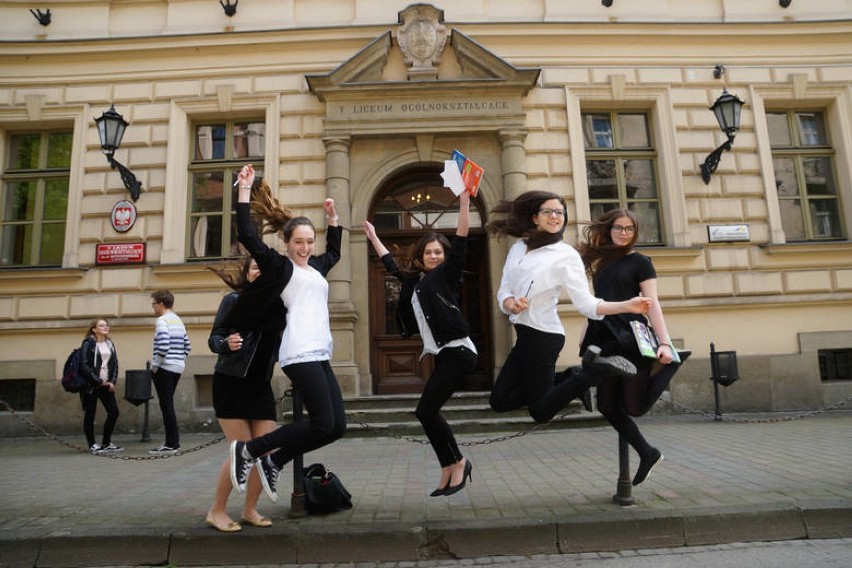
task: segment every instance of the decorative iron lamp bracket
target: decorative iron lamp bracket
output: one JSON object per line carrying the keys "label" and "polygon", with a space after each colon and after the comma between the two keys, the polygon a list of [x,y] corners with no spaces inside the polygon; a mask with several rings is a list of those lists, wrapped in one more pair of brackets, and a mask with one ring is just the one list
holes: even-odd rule
{"label": "decorative iron lamp bracket", "polygon": [[134,202],[137,201],[140,196],[142,184],[138,181],[136,177],[129,169],[119,162],[115,160],[112,153],[108,153],[106,156],[111,168],[119,171],[123,184],[129,191]]}
{"label": "decorative iron lamp bracket", "polygon": [[731,150],[735,136],[729,133],[727,141],[722,144],[707,156],[704,163],[700,164],[700,167],[702,178],[705,184],[709,184],[713,173],[715,172],[720,162],[723,152]]}

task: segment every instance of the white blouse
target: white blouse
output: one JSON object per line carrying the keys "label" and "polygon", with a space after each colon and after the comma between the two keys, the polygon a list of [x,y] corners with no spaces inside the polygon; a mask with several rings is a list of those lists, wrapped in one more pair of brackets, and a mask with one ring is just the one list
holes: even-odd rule
{"label": "white blouse", "polygon": [[318,271],[311,267],[301,267],[294,264],[293,276],[280,295],[287,310],[286,324],[279,352],[279,364],[283,367],[289,364],[317,361],[326,361],[331,359],[332,349],[332,339],[329,322],[328,299],[329,286],[327,281]]}
{"label": "white blouse", "polygon": [[[556,308],[563,289],[567,291],[572,302],[577,310],[589,319],[599,320],[604,318],[596,313],[597,306],[602,300],[593,296],[589,290],[589,284],[580,255],[574,248],[562,241],[529,251],[523,240],[519,240],[511,247],[504,264],[502,277],[497,299],[500,309],[508,315],[512,324],[520,324],[548,333],[565,334]],[[516,315],[505,310],[503,303],[506,298],[527,296],[529,303],[528,308]]]}

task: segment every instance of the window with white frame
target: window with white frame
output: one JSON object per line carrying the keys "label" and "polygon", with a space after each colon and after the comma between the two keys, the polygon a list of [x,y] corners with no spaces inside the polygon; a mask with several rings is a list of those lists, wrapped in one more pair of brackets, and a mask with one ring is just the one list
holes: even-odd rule
{"label": "window with white frame", "polygon": [[640,227],[639,244],[654,245],[663,243],[662,213],[657,171],[657,155],[654,149],[646,113],[638,112],[582,112],[582,120],[591,218],[595,219],[605,212],[616,208],[629,209],[637,215]]}
{"label": "window with white frame", "polygon": [[840,204],[834,166],[834,152],[831,144],[824,112],[818,111],[787,110],[783,111],[769,111],[766,116],[773,162],[776,188],[783,229],[787,242],[827,240],[844,238]]}
{"label": "window with white frame", "polygon": [[193,126],[194,139],[189,176],[191,188],[189,192],[187,250],[189,260],[195,260],[233,257],[239,255],[235,222],[236,188],[234,183],[241,168],[250,163],[256,167],[258,177],[261,177],[265,145],[265,123],[261,120],[244,120],[240,121],[215,121],[199,123]]}
{"label": "window with white frame", "polygon": [[72,143],[72,133],[68,131],[14,133],[9,136],[7,143],[8,148],[0,193],[2,212],[0,219],[0,266],[61,266],[63,256],[68,200]]}

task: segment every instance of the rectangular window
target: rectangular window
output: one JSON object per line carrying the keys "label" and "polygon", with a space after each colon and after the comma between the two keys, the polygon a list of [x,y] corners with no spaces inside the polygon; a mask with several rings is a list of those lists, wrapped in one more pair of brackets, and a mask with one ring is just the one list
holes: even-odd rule
{"label": "rectangular window", "polygon": [[237,190],[233,185],[241,168],[248,163],[255,165],[258,177],[262,177],[262,167],[265,145],[265,122],[247,120],[196,124],[194,128],[194,144],[189,177],[191,183],[187,241],[188,259],[193,260],[234,257],[239,254],[234,216]]}
{"label": "rectangular window", "polygon": [[638,243],[648,245],[662,244],[661,206],[657,175],[657,157],[652,142],[646,114],[634,112],[589,112],[582,115],[591,219],[595,219],[605,212],[617,208],[629,209],[638,215],[640,228]]}
{"label": "rectangular window", "polygon": [[63,253],[68,200],[72,138],[71,132],[43,132],[39,133],[16,133],[9,136],[5,170],[0,191],[0,204],[2,211],[0,218],[0,266],[61,266]]}
{"label": "rectangular window", "polygon": [[831,349],[829,350],[818,350],[818,356],[820,376],[822,381],[852,380],[852,349]]}
{"label": "rectangular window", "polygon": [[783,229],[788,242],[842,239],[844,235],[838,191],[834,169],[834,152],[830,144],[824,113],[820,111],[767,112],[767,122],[772,153],[775,181]]}
{"label": "rectangular window", "polygon": [[[36,379],[4,379],[0,381],[0,400],[6,401],[14,410],[22,412],[30,412],[34,411],[36,383]],[[3,407],[0,411],[6,410]]]}

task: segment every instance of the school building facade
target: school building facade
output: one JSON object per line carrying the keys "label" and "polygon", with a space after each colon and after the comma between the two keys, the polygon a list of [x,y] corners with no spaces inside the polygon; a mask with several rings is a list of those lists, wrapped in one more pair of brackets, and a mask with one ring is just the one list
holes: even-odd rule
{"label": "school building facade", "polygon": [[[725,411],[814,410],[852,396],[852,1],[715,0],[622,2],[533,0],[415,3],[404,0],[254,0],[237,4],[212,0],[47,0],[38,9],[16,0],[0,4],[0,398],[52,431],[75,431],[81,418],[79,402],[56,383],[66,356],[81,340],[91,318],[109,319],[122,370],[143,369],[150,356],[154,320],[149,294],[164,287],[176,294],[175,310],[185,321],[194,347],[176,396],[179,418],[189,429],[214,423],[210,389],[214,356],[207,348],[208,331],[226,287],[208,268],[238,257],[233,220],[235,174],[245,163],[255,164],[283,204],[315,220],[320,251],[324,245],[323,199],[334,197],[345,231],[342,259],[329,276],[334,368],[346,397],[420,392],[432,362],[420,357],[419,341],[399,338],[392,315],[398,290],[370,249],[360,225],[370,219],[385,242],[406,246],[427,227],[453,232],[457,205],[438,174],[456,148],[486,169],[474,206],[471,250],[463,297],[481,362],[464,389],[487,391],[512,345],[512,330],[494,300],[508,243],[482,231],[494,204],[533,188],[564,194],[568,204],[567,241],[577,244],[584,223],[610,207],[630,207],[640,216],[641,251],[654,259],[664,313],[675,344],[694,353],[671,385],[672,400],[692,408],[713,409],[710,350],[736,351],[740,380],[721,392]],[[135,175],[143,189],[135,202],[103,153],[95,120],[112,106],[129,124],[114,158]],[[705,184],[700,167],[727,139],[710,108],[725,90],[745,101],[736,137]],[[583,320],[566,300],[560,307],[568,338],[559,363],[574,364]],[[138,428],[139,409],[122,400],[118,431]],[[0,436],[29,433],[22,423],[0,408]],[[287,383],[279,369],[273,379],[279,394]],[[267,241],[283,251],[279,237]]]}

